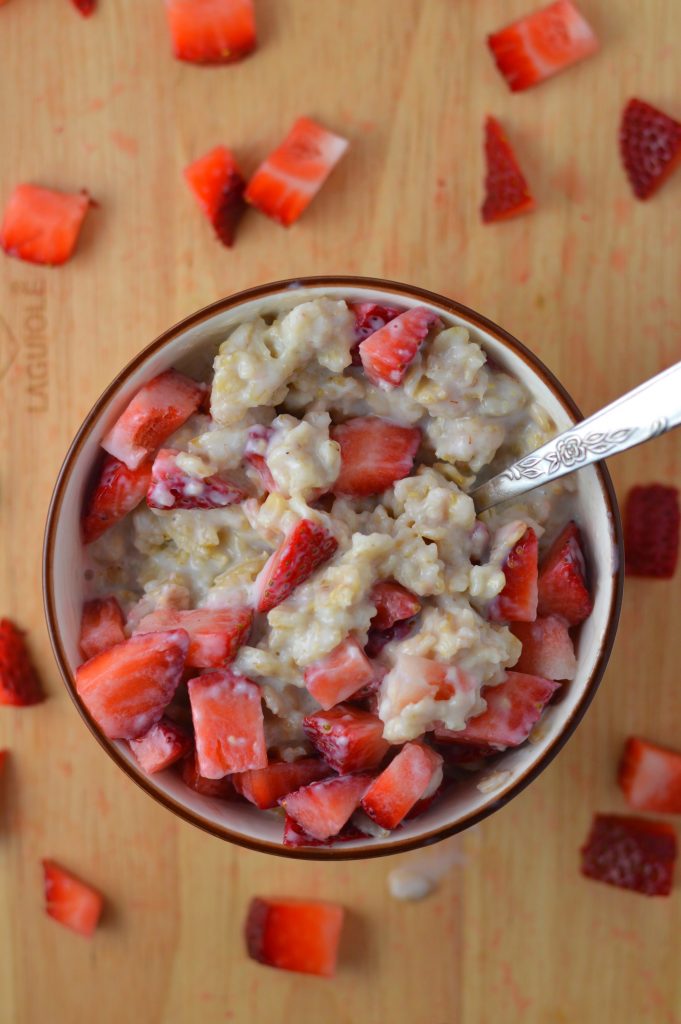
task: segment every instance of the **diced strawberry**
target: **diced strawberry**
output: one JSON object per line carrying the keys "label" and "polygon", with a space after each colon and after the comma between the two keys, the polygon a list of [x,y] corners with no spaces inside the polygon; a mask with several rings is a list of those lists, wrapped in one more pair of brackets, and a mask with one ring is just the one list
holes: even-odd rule
{"label": "diced strawberry", "polygon": [[44,888],[47,914],[60,923],[82,935],[89,937],[94,933],[100,918],[103,907],[103,899],[99,892],[50,860],[44,859],[42,863],[44,875]]}
{"label": "diced strawberry", "polygon": [[658,190],[661,185],[681,162],[681,123],[646,102],[633,98],[628,102],[623,112],[619,136],[620,152],[626,173],[636,197],[644,201]]}
{"label": "diced strawberry", "polygon": [[498,121],[489,116],[485,123],[485,140],[484,144],[486,165],[485,184],[485,196],[481,210],[482,220],[486,223],[503,220],[534,209],[535,203],[526,180],[521,170],[512,147]]}
{"label": "diced strawberry", "polygon": [[332,768],[342,774],[351,772],[372,770],[378,766],[388,752],[389,744],[383,737],[383,724],[377,716],[361,709],[345,705],[340,705],[329,710],[317,712],[305,718],[303,724],[305,734]]}
{"label": "diced strawberry", "polygon": [[7,204],[0,230],[0,247],[9,255],[31,263],[53,265],[63,264],[70,258],[75,248],[84,218],[91,203],[89,195],[85,192],[70,194],[25,184],[16,187]]}
{"label": "diced strawberry", "polygon": [[347,140],[332,133],[309,118],[301,117],[294,124],[288,136],[266,159],[258,168],[248,184],[244,198],[262,212],[285,226],[290,226],[304,212],[348,147]]}
{"label": "diced strawberry", "polygon": [[268,762],[265,741],[260,687],[246,677],[223,669],[218,669],[188,681],[188,690],[191,704],[199,769],[202,776],[209,779],[218,779],[228,774],[267,767]]}
{"label": "diced strawberry", "polygon": [[190,640],[186,663],[188,668],[216,668],[225,666],[234,659],[238,650],[246,641],[253,617],[252,610],[245,608],[198,608],[187,610],[160,609],[142,618],[135,630],[135,635],[174,629],[186,630]]}
{"label": "diced strawberry", "polygon": [[451,699],[457,691],[466,692],[477,687],[475,681],[465,673],[453,666],[446,665],[429,658],[410,654],[400,653],[382,683],[382,693],[388,698],[393,714],[398,714],[406,707],[426,699],[437,701],[445,701]]}
{"label": "diced strawberry", "polygon": [[112,739],[135,739],[145,734],[162,716],[165,708],[170,702],[181,680],[189,644],[189,637],[183,629],[133,637],[118,645],[93,657],[78,668],[75,673],[76,689],[87,710],[106,736]]}
{"label": "diced strawberry", "polygon": [[571,626],[577,625],[587,618],[591,612],[593,604],[586,582],[586,570],[579,529],[574,522],[569,522],[553,543],[542,564],[538,584],[538,600],[537,611],[540,616],[556,615],[562,618]]}
{"label": "diced strawberry", "polygon": [[151,462],[144,462],[134,470],[129,469],[124,463],[109,455],[104,455],[98,478],[85,501],[81,521],[81,531],[84,544],[88,544],[97,539],[117,522],[137,507],[145,497],[151,477]]}
{"label": "diced strawberry", "polygon": [[157,454],[152,465],[151,480],[147,495],[147,503],[150,507],[161,510],[182,509],[205,509],[222,508],[243,501],[247,495],[243,489],[229,480],[213,475],[206,477],[193,476],[181,468],[177,462],[177,456],[182,454],[174,449],[161,449]]}
{"label": "diced strawberry", "polygon": [[[425,813],[441,796],[445,788],[445,784],[441,781],[439,785],[427,796],[423,797],[416,802],[408,813],[404,817],[405,821],[414,819]],[[442,776],[442,772],[440,772],[440,777]]]}
{"label": "diced strawberry", "polygon": [[383,828],[391,830],[397,827],[408,813],[434,783],[439,787],[442,777],[442,756],[428,746],[408,741],[394,759],[373,782],[362,798],[362,807],[369,817]]}
{"label": "diced strawberry", "polygon": [[[541,716],[545,706],[559,686],[556,682],[537,676],[515,671],[508,671],[504,682],[498,685],[485,687],[482,694],[487,703],[487,709],[481,714],[469,719],[464,730],[454,731],[438,725],[433,732],[437,741],[470,744],[476,747],[503,749],[520,745],[528,738],[532,729]],[[480,756],[489,756],[485,752]]]}
{"label": "diced strawberry", "polygon": [[510,628],[512,633],[522,642],[522,651],[519,659],[514,667],[517,672],[544,677],[553,680],[568,680],[573,679],[576,671],[576,660],[573,644],[566,626],[562,620],[554,616],[538,618],[532,623],[513,623]]}
{"label": "diced strawberry", "polygon": [[182,374],[172,369],[155,377],[139,390],[101,442],[103,448],[131,469],[135,469],[156,452],[167,438],[182,425],[199,408],[204,396],[204,387]]}
{"label": "diced strawberry", "polygon": [[338,542],[321,524],[308,519],[302,519],[296,525],[269,559],[257,577],[255,586],[256,594],[256,611],[261,612],[268,612],[283,601],[323,563],[333,556],[338,546]]}
{"label": "diced strawberry", "polygon": [[101,599],[95,599],[85,602],[82,615],[79,647],[84,658],[88,659],[116,645],[125,641],[124,622],[124,615],[115,596]]}
{"label": "diced strawberry", "polygon": [[679,547],[679,525],[680,519],[678,489],[658,484],[632,487],[627,499],[624,531],[626,570],[628,575],[662,578],[672,578],[676,569]]}
{"label": "diced strawberry", "polygon": [[369,658],[376,658],[386,645],[394,640],[400,640],[406,638],[411,632],[415,623],[415,618],[403,620],[384,630],[371,628],[368,633],[367,642],[364,649]]}
{"label": "diced strawberry", "polygon": [[361,365],[361,358],[359,352],[359,344],[368,336],[383,327],[397,316],[405,311],[395,307],[384,306],[369,302],[347,304],[355,315],[355,336],[357,340],[351,352],[353,365]]}
{"label": "diced strawberry", "polygon": [[423,307],[414,307],[400,314],[360,343],[359,349],[361,361],[365,374],[374,384],[394,387],[400,385],[410,363],[412,362],[431,329],[442,327],[442,321],[431,311]]}
{"label": "diced strawberry", "polygon": [[139,765],[146,773],[151,774],[162,771],[186,756],[193,748],[193,742],[191,737],[173,721],[164,717],[145,734],[138,739],[130,741],[130,748]]}
{"label": "diced strawberry", "polygon": [[581,871],[586,876],[622,888],[633,890],[649,896],[660,895],[669,895],[672,889],[674,868],[677,854],[677,843],[674,829],[666,823],[628,816],[598,814],[594,816],[590,834],[580,852],[582,856]]}
{"label": "diced strawberry", "polygon": [[291,817],[286,814],[285,818],[282,843],[286,847],[330,847],[342,842],[366,838],[367,834],[355,827],[351,820],[337,835],[325,840],[319,840],[307,834],[303,828]]}
{"label": "diced strawberry", "polygon": [[295,820],[307,834],[316,839],[324,840],[338,834],[359,805],[362,797],[372,780],[371,775],[357,774],[331,778],[312,783],[284,797],[280,802],[287,814]]}
{"label": "diced strawberry", "polygon": [[350,636],[326,656],[310,665],[305,671],[305,684],[308,690],[324,709],[329,709],[346,699],[366,685],[374,678],[374,671],[371,663],[355,638]]}
{"label": "diced strawberry", "polygon": [[245,927],[246,944],[249,957],[257,962],[281,969],[332,978],[335,973],[344,914],[343,908],[337,904],[289,899],[267,899],[255,898],[251,901]]}
{"label": "diced strawberry", "polygon": [[0,705],[27,706],[41,702],[44,698],[41,684],[31,659],[23,634],[9,619],[0,619]]}
{"label": "diced strawberry", "polygon": [[290,793],[321,779],[328,777],[332,770],[319,758],[302,758],[289,763],[284,761],[271,763],[264,768],[239,773],[232,776],[232,780],[235,790],[261,810],[276,807],[279,801]]}
{"label": "diced strawberry", "polygon": [[218,779],[207,779],[200,774],[196,754],[193,752],[183,760],[181,768],[181,776],[183,781],[187,786],[203,796],[228,800],[234,798],[234,789],[231,775]]}
{"label": "diced strawberry", "polygon": [[421,609],[421,604],[418,598],[409,590],[395,581],[383,581],[374,585],[369,598],[376,607],[376,612],[371,621],[372,628],[383,630],[389,629],[394,623],[411,618],[418,614]]}
{"label": "diced strawberry", "polygon": [[572,0],[555,0],[557,1],[520,19],[488,37],[488,45],[499,69],[512,91],[521,91],[541,82],[595,52],[599,46],[597,37]]}
{"label": "diced strawberry", "polygon": [[626,741],[619,767],[618,782],[629,804],[635,809],[659,813],[670,813],[681,814],[681,753],[657,745],[636,737],[631,737]]}
{"label": "diced strawberry", "polygon": [[85,17],[92,15],[96,7],[96,0],[71,0],[76,9]]}
{"label": "diced strawberry", "polygon": [[175,56],[179,60],[201,64],[218,64],[238,61],[254,50],[256,43],[256,32],[253,5],[253,0],[165,0],[166,14]]}
{"label": "diced strawberry", "polygon": [[415,457],[421,441],[421,431],[416,427],[404,427],[389,420],[374,416],[355,418],[331,428],[329,436],[341,446],[341,471],[333,487],[334,494],[361,497],[380,493],[411,473]]}
{"label": "diced strawberry", "polygon": [[227,247],[231,247],[234,243],[236,227],[246,208],[243,196],[246,183],[230,150],[223,146],[217,146],[186,167],[184,173],[186,179],[204,213],[214,229],[219,240]]}
{"label": "diced strawberry", "polygon": [[487,758],[499,755],[499,749],[486,745],[480,745],[464,742],[460,743],[458,739],[460,733],[446,728],[440,724],[436,724],[433,734],[433,739],[439,746],[439,750],[446,764],[455,768],[468,765],[475,765]]}
{"label": "diced strawberry", "polygon": [[248,432],[248,439],[244,451],[244,459],[256,470],[263,488],[266,492],[271,493],[277,491],[277,485],[267,464],[265,455],[268,442],[273,433],[273,429],[260,425],[254,425]]}
{"label": "diced strawberry", "polygon": [[506,582],[502,591],[489,605],[489,618],[494,621],[513,622],[531,622],[536,619],[538,594],[538,541],[534,530],[528,528],[509,553],[502,567]]}

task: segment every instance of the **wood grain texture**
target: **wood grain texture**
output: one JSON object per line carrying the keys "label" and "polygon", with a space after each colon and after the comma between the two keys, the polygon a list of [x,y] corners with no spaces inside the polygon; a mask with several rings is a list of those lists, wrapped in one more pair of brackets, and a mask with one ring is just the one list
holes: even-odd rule
{"label": "wood grain texture", "polygon": [[[102,0],[96,16],[85,22],[66,0],[11,0],[0,12],[0,203],[20,180],[91,191],[101,205],[89,215],[76,259],[57,271],[0,259],[0,610],[27,626],[50,699],[36,710],[0,709],[0,744],[13,752],[0,797],[0,1016],[10,1024],[117,1024],[123,1018],[148,1024],[299,1022],[303,1024],[516,1024],[681,1022],[681,895],[655,902],[580,879],[577,854],[593,812],[625,810],[613,776],[623,737],[632,732],[681,747],[681,702],[678,697],[678,605],[681,582],[628,581],[617,647],[595,703],[567,748],[527,792],[456,844],[467,860],[452,868],[434,897],[418,905],[397,904],[387,895],[387,872],[415,855],[364,864],[296,864],[234,849],[175,820],[127,780],[93,742],[67,698],[50,653],[41,607],[40,548],[48,500],[59,464],[83,415],[119,368],[157,333],[196,308],[243,287],[298,274],[358,272],[410,281],[459,299],[498,321],[538,352],[588,413],[681,356],[681,173],[647,204],[634,202],[620,168],[616,142],[619,113],[629,95],[639,95],[680,118],[681,8],[676,0],[580,0],[604,44],[601,54],[525,95],[510,95],[484,47],[485,35],[533,5],[523,0],[256,0],[261,47],[253,57],[234,67],[204,70],[171,60],[161,0]],[[351,150],[303,219],[289,233],[254,213],[245,220],[233,252],[216,243],[181,178],[182,166],[220,141],[233,147],[248,173],[303,112],[350,138]],[[278,893],[340,899],[350,911],[340,972],[333,982],[287,976],[247,962],[242,950],[241,924],[250,895]],[[487,112],[503,121],[538,200],[536,213],[498,226],[481,225],[481,125]],[[42,911],[40,856],[52,856],[102,888],[111,908],[91,943],[58,928]],[[636,481],[679,481],[679,436],[674,434],[620,458],[611,467],[620,496]]]}

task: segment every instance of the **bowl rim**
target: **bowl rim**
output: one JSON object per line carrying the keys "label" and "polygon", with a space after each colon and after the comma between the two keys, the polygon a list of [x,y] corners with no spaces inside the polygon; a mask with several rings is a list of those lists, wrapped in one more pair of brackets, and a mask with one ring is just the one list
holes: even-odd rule
{"label": "bowl rim", "polygon": [[104,750],[125,773],[153,799],[184,820],[214,836],[251,850],[301,860],[355,860],[392,855],[429,846],[477,824],[510,802],[544,771],[570,738],[590,705],[600,684],[614,644],[621,608],[624,578],[624,553],[621,520],[612,480],[603,462],[595,465],[614,535],[617,566],[611,577],[611,601],[608,619],[594,669],[585,686],[582,695],[560,733],[537,761],[528,767],[498,799],[463,817],[412,838],[386,844],[375,838],[366,848],[320,847],[289,847],[244,835],[205,819],[154,786],[149,778],[134,770],[112,741],[105,738],[79,701],[62,642],[53,584],[56,529],[66,489],[81,450],[92,431],[101,411],[134,371],[150,357],[189,329],[247,302],[303,288],[363,288],[391,293],[439,306],[492,336],[522,359],[553,393],[570,417],[578,422],[583,416],[570,394],[537,355],[507,331],[483,315],[455,300],[416,286],[379,278],[350,275],[323,275],[285,279],[245,289],[207,305],[165,330],[131,359],[101,394],[86,415],[69,447],[59,471],[47,513],[42,560],[43,605],[52,649],[65,686],[81,717]]}

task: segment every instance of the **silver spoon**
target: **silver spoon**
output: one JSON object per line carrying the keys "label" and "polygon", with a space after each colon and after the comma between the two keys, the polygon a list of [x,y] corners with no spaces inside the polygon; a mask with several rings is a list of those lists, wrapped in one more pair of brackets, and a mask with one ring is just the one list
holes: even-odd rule
{"label": "silver spoon", "polygon": [[577,470],[657,437],[681,424],[681,361],[562,433],[470,492],[478,513]]}

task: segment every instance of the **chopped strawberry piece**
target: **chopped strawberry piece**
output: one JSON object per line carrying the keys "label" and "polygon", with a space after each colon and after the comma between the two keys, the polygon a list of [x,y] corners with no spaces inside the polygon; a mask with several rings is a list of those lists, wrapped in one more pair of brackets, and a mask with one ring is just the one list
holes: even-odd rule
{"label": "chopped strawberry piece", "polygon": [[415,427],[405,427],[383,418],[372,416],[354,418],[331,428],[330,435],[341,446],[341,471],[333,487],[334,494],[360,497],[378,494],[411,473],[415,457],[421,441],[421,431]]}
{"label": "chopped strawberry piece", "polygon": [[82,515],[81,528],[83,543],[88,544],[97,539],[117,522],[138,506],[145,497],[151,478],[151,462],[143,462],[138,468],[131,470],[122,462],[107,454],[102,462],[98,478],[85,501]]}
{"label": "chopped strawberry piece", "polygon": [[383,737],[383,724],[377,716],[361,709],[345,705],[340,705],[329,710],[317,712],[305,718],[303,724],[305,734],[332,768],[342,774],[373,769],[378,766],[388,752],[389,744]]}
{"label": "chopped strawberry piece", "polygon": [[453,666],[449,666],[421,656],[400,653],[382,683],[382,693],[389,702],[393,714],[398,714],[407,706],[418,703],[423,700],[444,701],[451,699],[457,691],[466,692],[476,688],[476,683],[465,673]]}
{"label": "chopped strawberry piece", "polygon": [[253,960],[276,968],[332,978],[336,969],[338,950],[344,915],[343,907],[332,903],[304,901],[295,899],[264,899],[256,898],[251,901],[245,927],[245,935],[248,954]]}
{"label": "chopped strawberry piece", "polygon": [[301,117],[294,124],[289,134],[279,147],[273,151],[259,167],[249,182],[245,194],[245,199],[262,212],[287,227],[297,220],[310,203],[345,152],[348,146],[347,140],[332,133],[309,118]]}
{"label": "chopped strawberry piece", "polygon": [[268,612],[283,601],[323,563],[333,556],[338,546],[337,540],[322,526],[312,520],[302,519],[286,537],[275,553],[270,557],[258,576],[255,585],[256,595],[256,611],[261,612]]}
{"label": "chopped strawberry piece", "polygon": [[374,384],[392,387],[398,386],[403,379],[410,363],[412,362],[431,329],[442,326],[442,321],[431,311],[423,307],[415,307],[400,314],[380,329],[374,332],[361,342],[359,348],[361,361],[366,375]]}
{"label": "chopped strawberry piece", "polygon": [[519,672],[543,677],[552,680],[568,680],[573,679],[576,671],[576,660],[573,644],[566,626],[563,621],[553,615],[546,618],[538,618],[532,623],[513,623],[510,628],[512,633],[522,642],[522,651],[519,659],[514,668]]}
{"label": "chopped strawberry piece", "polygon": [[538,541],[534,530],[528,528],[509,553],[502,567],[506,581],[503,590],[491,603],[489,609],[489,616],[492,621],[515,622],[531,622],[536,619],[538,594]]}
{"label": "chopped strawberry piece", "polygon": [[27,706],[41,702],[44,698],[41,684],[34,667],[22,632],[9,619],[0,619],[0,705]]}
{"label": "chopped strawberry piece", "polygon": [[247,496],[244,490],[232,482],[215,475],[204,477],[194,476],[184,470],[178,465],[177,458],[181,453],[174,449],[161,449],[155,457],[152,468],[150,485],[147,494],[147,503],[150,507],[163,510],[180,509],[205,509],[222,508],[243,501]]}
{"label": "chopped strawberry piece", "polygon": [[630,99],[623,112],[619,135],[620,151],[626,173],[636,197],[644,201],[658,190],[661,185],[681,162],[681,124],[658,109],[641,100]]}
{"label": "chopped strawberry piece", "polygon": [[460,743],[458,739],[460,733],[437,724],[433,732],[433,739],[440,747],[440,751],[446,764],[455,767],[478,764],[488,758],[499,754],[499,748],[464,742]]}
{"label": "chopped strawberry piece", "polygon": [[354,637],[349,637],[326,656],[310,665],[305,671],[305,684],[308,690],[324,709],[329,709],[346,699],[366,685],[374,678],[374,671],[371,663]]}
{"label": "chopped strawberry piece", "polygon": [[238,650],[246,641],[253,617],[252,610],[245,608],[198,608],[187,610],[160,609],[142,618],[135,630],[135,635],[174,629],[183,629],[188,633],[190,642],[186,663],[187,668],[217,668],[225,666],[234,659]]}
{"label": "chopped strawberry piece", "polygon": [[261,485],[266,492],[271,493],[276,492],[277,486],[266,461],[266,451],[269,440],[273,433],[273,429],[260,425],[256,425],[248,431],[248,439],[244,451],[244,460],[253,467],[259,476]]}
{"label": "chopped strawberry piece", "polygon": [[386,645],[394,640],[400,640],[405,638],[409,635],[413,628],[415,623],[415,617],[410,619],[403,620],[384,630],[378,629],[370,628],[364,650],[369,658],[376,658]]}
{"label": "chopped strawberry piece", "polygon": [[71,0],[76,9],[85,17],[89,17],[94,13],[96,6],[96,0]]}
{"label": "chopped strawberry piece", "polygon": [[101,442],[103,448],[131,469],[135,469],[144,461],[155,453],[169,436],[186,422],[203,402],[205,387],[172,369],[155,377],[139,390]]}
{"label": "chopped strawberry piece", "polygon": [[261,810],[277,807],[280,800],[292,792],[330,775],[332,770],[319,758],[302,758],[293,762],[276,762],[268,764],[267,767],[235,774],[232,779],[235,790]]}
{"label": "chopped strawberry piece", "polygon": [[209,779],[218,779],[228,774],[267,767],[268,762],[265,742],[260,688],[257,684],[245,677],[225,669],[217,669],[190,680],[188,684],[199,769],[202,776]]}
{"label": "chopped strawberry piece", "polygon": [[359,343],[405,311],[395,307],[388,307],[369,302],[362,303],[348,303],[349,307],[355,315],[355,331],[356,343],[351,351],[353,365],[361,365],[361,358],[359,352]]}
{"label": "chopped strawberry piece", "polygon": [[91,203],[90,198],[86,192],[74,194],[60,192],[32,185],[24,184],[16,187],[7,204],[0,230],[0,247],[9,255],[31,263],[53,265],[64,264],[71,256],[75,248],[84,218]]}
{"label": "chopped strawberry piece", "polygon": [[185,168],[184,174],[204,213],[214,229],[219,240],[227,247],[231,247],[234,243],[236,227],[246,208],[243,196],[246,184],[233,155],[226,146],[217,146]]}
{"label": "chopped strawberry piece", "polygon": [[60,923],[87,937],[93,934],[99,921],[103,907],[103,899],[99,892],[50,860],[44,859],[42,863],[44,874],[44,888],[47,914]]}
{"label": "chopped strawberry piece", "polygon": [[371,621],[372,628],[383,630],[388,629],[397,622],[412,618],[420,612],[421,604],[418,598],[410,591],[400,584],[393,581],[383,581],[374,585],[369,598],[376,607],[376,612]]}
{"label": "chopped strawberry piece", "polygon": [[253,0],[165,0],[166,14],[175,56],[179,60],[201,64],[215,64],[236,62],[254,50],[256,43],[256,32],[253,5]]}
{"label": "chopped strawberry piece", "polygon": [[191,737],[171,719],[164,717],[145,734],[138,739],[130,741],[129,746],[140,767],[148,774],[152,774],[162,771],[186,756],[193,748],[193,742]]}
{"label": "chopped strawberry piece", "polygon": [[234,798],[234,789],[231,775],[218,779],[208,779],[200,774],[196,754],[193,752],[182,761],[181,776],[183,781],[187,786],[203,796],[228,800]]}
{"label": "chopped strawberry piece", "polygon": [[83,608],[79,646],[84,659],[88,659],[116,645],[125,641],[124,622],[124,616],[119,604],[114,596],[102,599],[94,599],[86,602]]}
{"label": "chopped strawberry piece", "polygon": [[681,814],[681,753],[657,745],[636,737],[631,737],[626,742],[619,767],[618,782],[629,804],[635,809],[659,813],[670,813]]}
{"label": "chopped strawberry piece", "polygon": [[346,775],[318,781],[285,796],[280,802],[287,814],[295,820],[307,834],[318,840],[324,840],[337,835],[357,808],[363,795],[372,781],[371,776],[359,774],[357,775]]}
{"label": "chopped strawberry piece", "polygon": [[586,570],[579,529],[574,522],[570,522],[556,539],[544,559],[538,582],[538,600],[537,611],[540,616],[556,615],[562,618],[571,626],[579,624],[591,614],[593,604],[586,582]]}
{"label": "chopped strawberry piece", "polygon": [[283,838],[282,842],[285,847],[317,847],[321,846],[330,847],[340,842],[351,841],[368,837],[366,833],[361,831],[350,822],[337,835],[325,840],[319,840],[307,834],[303,828],[291,817],[286,814],[284,824]]}
{"label": "chopped strawberry piece", "polygon": [[76,689],[88,712],[107,737],[114,739],[135,739],[145,734],[162,716],[182,678],[190,638],[183,629],[133,637],[93,657],[78,668],[75,673]]}
{"label": "chopped strawberry piece", "polygon": [[482,219],[486,223],[502,220],[533,210],[535,204],[528,185],[505,133],[496,119],[488,117],[485,123],[485,157],[486,161],[485,196],[481,210]]}
{"label": "chopped strawberry piece", "polygon": [[586,876],[622,888],[633,890],[649,896],[660,895],[669,895],[672,889],[674,868],[677,854],[677,843],[674,829],[666,823],[628,816],[596,814],[594,818],[589,836],[581,851],[582,858],[581,871]]}
{"label": "chopped strawberry piece", "polygon": [[394,759],[373,782],[362,798],[362,807],[369,817],[383,828],[391,830],[397,827],[414,805],[426,795],[429,787],[438,788],[442,779],[442,756],[428,746],[408,741]]}
{"label": "chopped strawberry piece", "polygon": [[628,575],[662,578],[671,578],[675,573],[679,548],[679,525],[680,519],[678,489],[660,484],[633,487],[628,495],[625,516],[625,545],[626,571]]}
{"label": "chopped strawberry piece", "polygon": [[599,46],[597,37],[572,0],[555,0],[557,1],[518,20],[488,37],[488,45],[499,69],[512,91],[521,91],[541,82],[595,52]]}
{"label": "chopped strawberry piece", "polygon": [[[504,682],[498,685],[485,687],[482,694],[488,705],[484,712],[468,720],[464,729],[457,731],[447,729],[442,726],[436,726],[434,736],[438,741],[471,744],[478,748],[490,748],[503,749],[520,745],[528,738],[533,727],[540,718],[547,703],[560,685],[548,679],[515,671],[508,671]],[[481,755],[476,751],[476,756],[487,756],[494,751],[485,752]]]}

